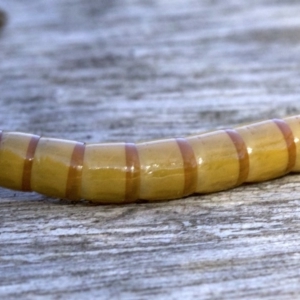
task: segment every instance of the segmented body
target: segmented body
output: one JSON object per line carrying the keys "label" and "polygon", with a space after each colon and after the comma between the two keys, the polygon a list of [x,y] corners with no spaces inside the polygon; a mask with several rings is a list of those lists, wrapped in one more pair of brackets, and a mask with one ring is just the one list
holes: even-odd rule
{"label": "segmented body", "polygon": [[245,182],[258,182],[275,178],[290,172],[300,172],[300,115],[280,120],[272,120],[256,123],[230,130],[222,130],[184,138],[169,139],[135,144],[129,143],[87,144],[72,141],[46,138],[28,134],[11,132],[0,132],[0,186],[23,191],[35,191],[45,195],[74,200],[84,199],[102,203],[127,203],[142,199],[153,201],[180,198],[196,193],[207,193],[220,191],[235,187]]}

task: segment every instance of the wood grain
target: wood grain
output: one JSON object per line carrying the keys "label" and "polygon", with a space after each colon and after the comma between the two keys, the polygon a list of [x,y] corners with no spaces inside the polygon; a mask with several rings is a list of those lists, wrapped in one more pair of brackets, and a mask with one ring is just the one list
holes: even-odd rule
{"label": "wood grain", "polygon": [[[160,0],[154,1],[122,0],[80,0],[26,1],[10,0],[0,4],[6,12],[8,22],[0,37],[0,128],[88,142],[103,141],[118,141],[131,142],[169,137],[179,137],[214,129],[231,127],[237,124],[300,113],[300,58],[299,54],[300,26],[300,5],[295,1],[250,1]],[[135,204],[123,206],[92,206],[87,203],[74,204],[56,199],[45,198],[33,193],[19,193],[0,189],[0,297],[4,299],[159,299],[287,299],[296,298],[300,291],[299,281],[300,175],[291,175],[271,182],[245,186],[226,192],[190,197],[172,202]]]}

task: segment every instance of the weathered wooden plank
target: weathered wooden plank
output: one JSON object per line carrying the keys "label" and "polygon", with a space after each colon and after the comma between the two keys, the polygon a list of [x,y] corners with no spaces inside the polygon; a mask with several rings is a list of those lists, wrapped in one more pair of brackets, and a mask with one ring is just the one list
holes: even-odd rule
{"label": "weathered wooden plank", "polygon": [[[135,141],[186,135],[266,118],[279,117],[300,113],[299,90],[300,57],[299,53],[300,5],[294,1],[252,1],[248,3],[233,0],[223,1],[136,1],[32,0],[28,2],[13,0],[0,3],[7,13],[9,22],[0,37],[0,128],[84,141]],[[244,186],[232,191],[191,197],[177,201],[119,206],[92,206],[85,203],[74,204],[54,199],[49,199],[33,193],[26,194],[0,189],[0,195],[0,292],[1,298],[104,298],[140,299],[159,298],[188,299],[198,297],[205,299],[277,298],[288,299],[299,294],[299,218],[300,180],[297,174],[269,182]]]}

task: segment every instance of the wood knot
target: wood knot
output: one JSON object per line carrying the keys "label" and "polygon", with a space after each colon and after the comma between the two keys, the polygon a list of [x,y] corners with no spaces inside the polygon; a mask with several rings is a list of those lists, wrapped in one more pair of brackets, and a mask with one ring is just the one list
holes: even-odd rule
{"label": "wood knot", "polygon": [[7,22],[7,16],[5,12],[4,11],[0,9],[0,28],[4,26]]}

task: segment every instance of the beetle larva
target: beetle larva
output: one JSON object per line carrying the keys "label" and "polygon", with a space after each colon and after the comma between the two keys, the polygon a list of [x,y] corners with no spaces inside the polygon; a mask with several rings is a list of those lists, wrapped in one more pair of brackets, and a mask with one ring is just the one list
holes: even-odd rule
{"label": "beetle larva", "polygon": [[73,141],[46,138],[28,134],[12,132],[0,132],[0,185],[7,188],[25,191],[35,191],[50,196],[75,200],[84,199],[100,203],[127,203],[142,199],[153,201],[180,198],[196,193],[205,193],[216,192],[238,186],[245,182],[257,182],[272,179],[288,173],[300,171],[300,115],[281,120],[277,119],[252,124],[229,130],[221,130],[194,136],[133,144],[129,143],[86,144]]}

